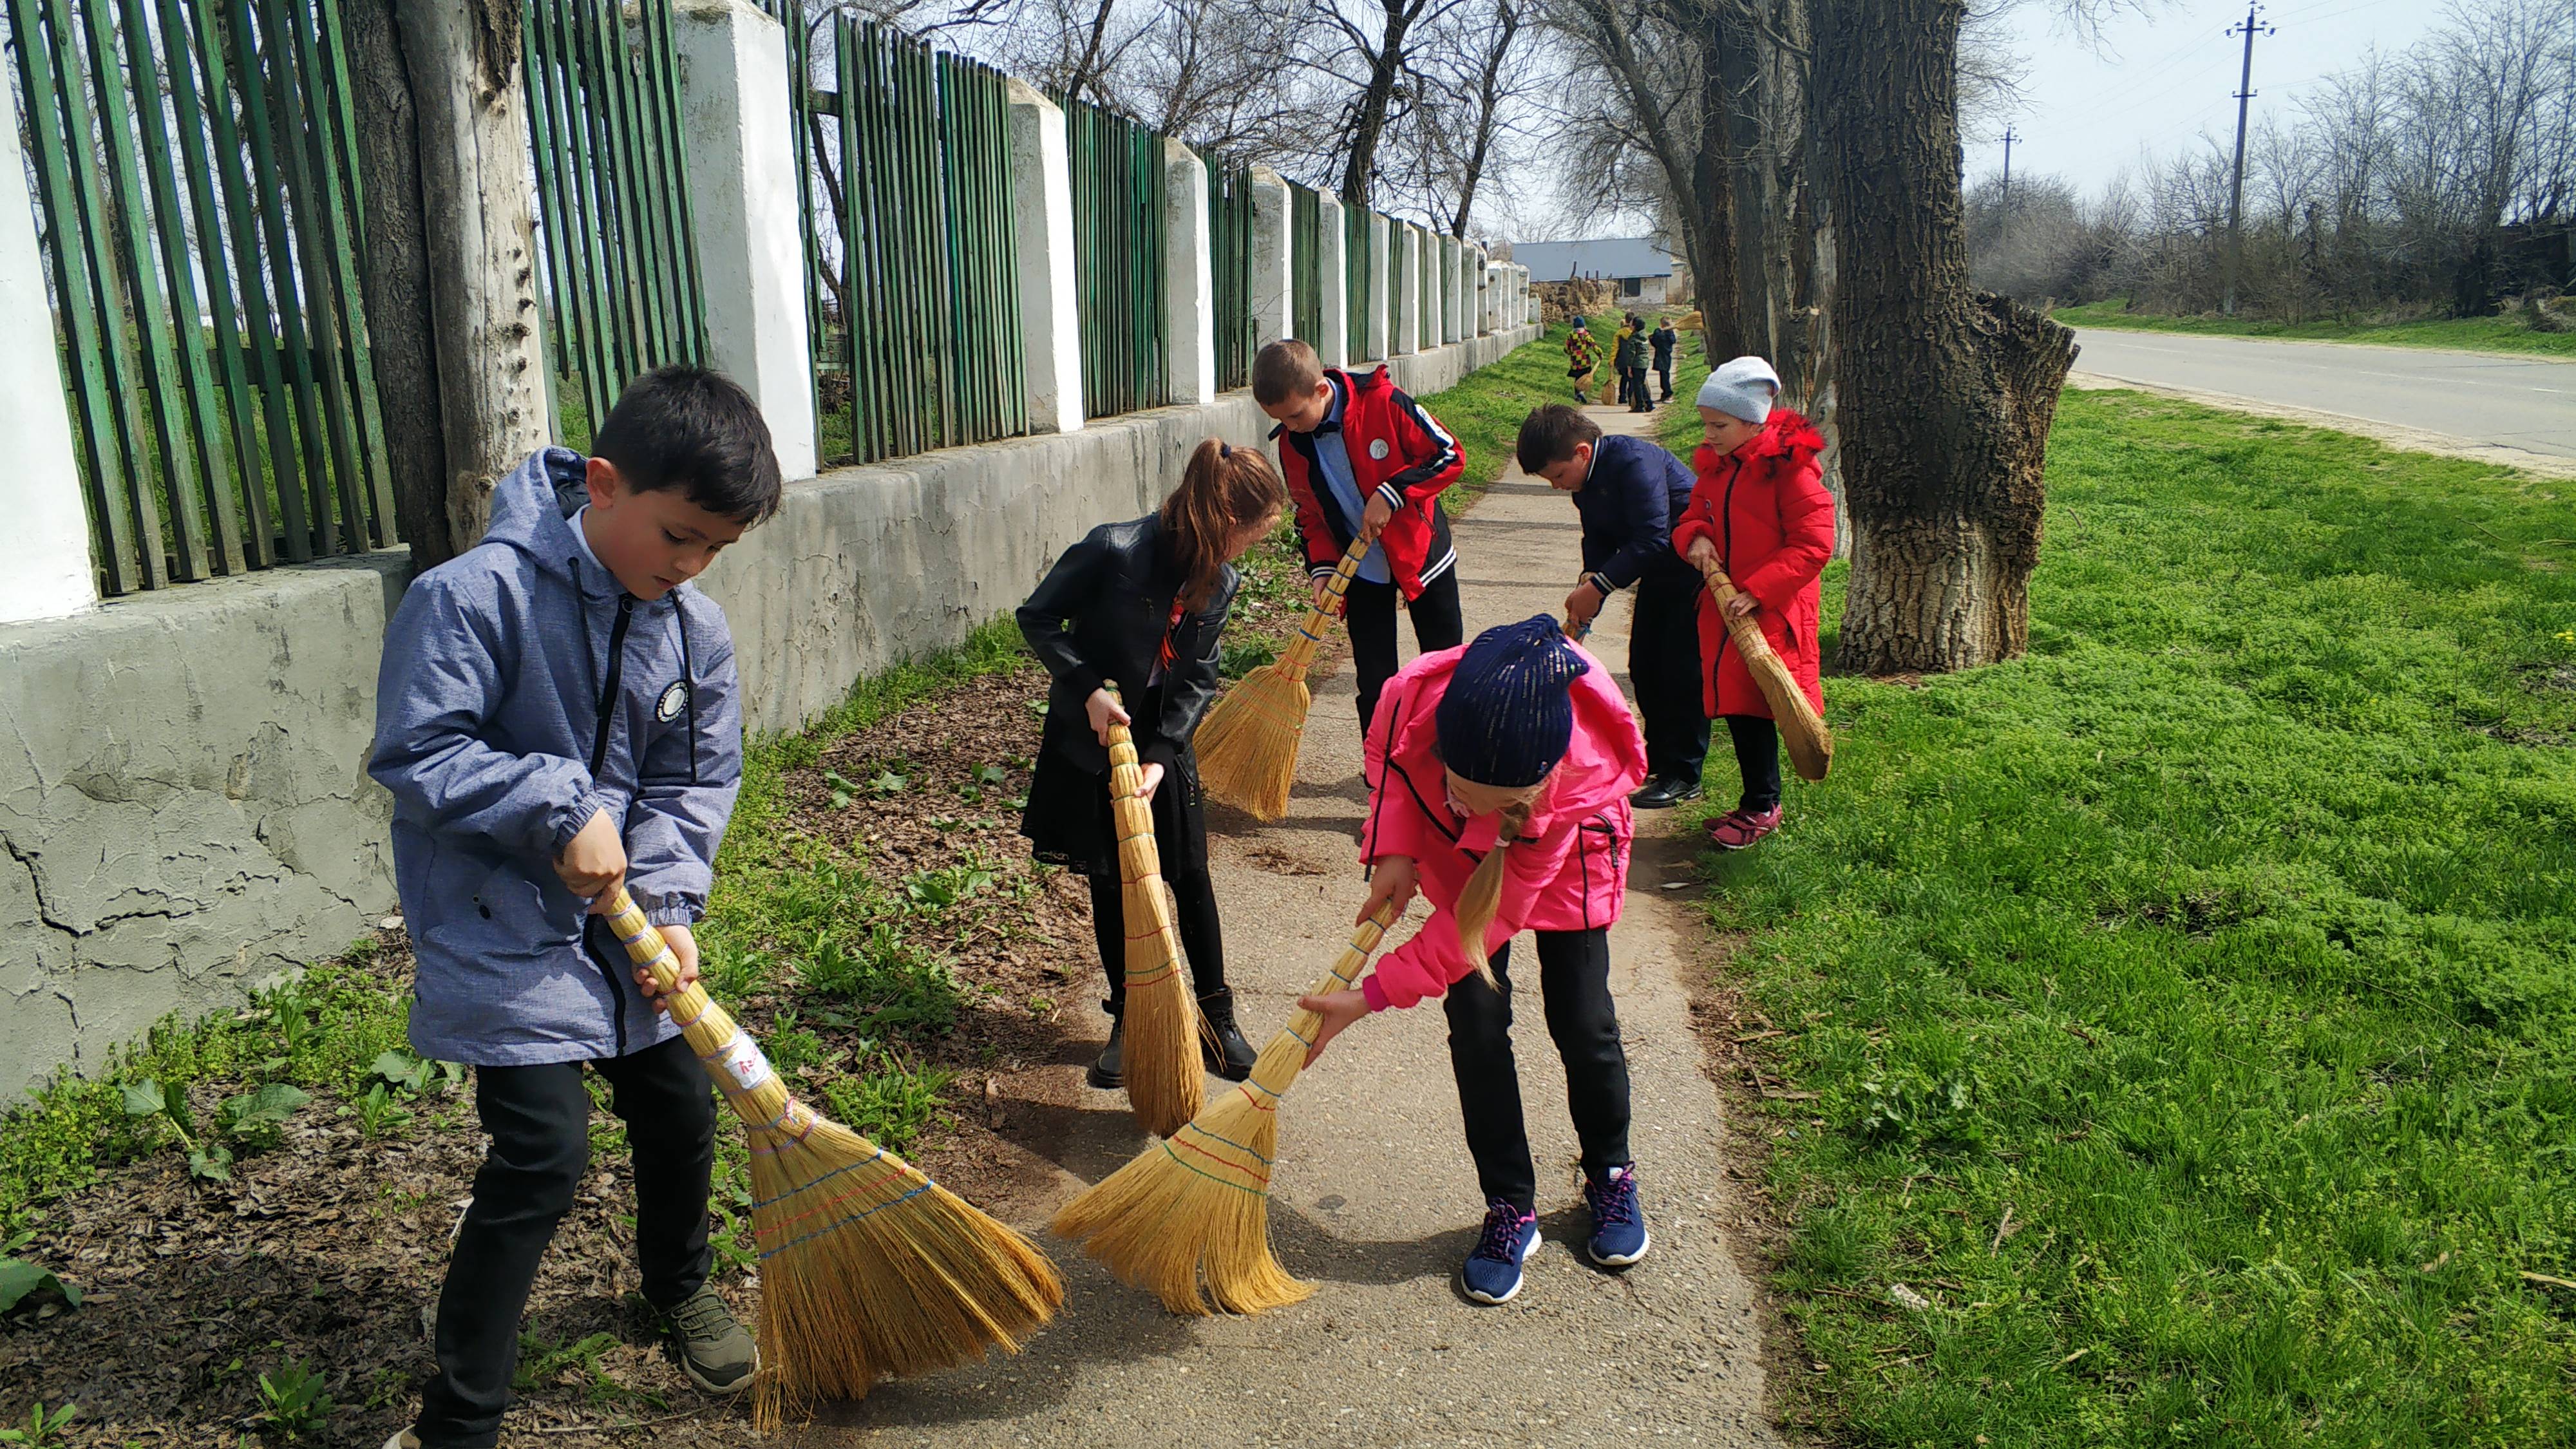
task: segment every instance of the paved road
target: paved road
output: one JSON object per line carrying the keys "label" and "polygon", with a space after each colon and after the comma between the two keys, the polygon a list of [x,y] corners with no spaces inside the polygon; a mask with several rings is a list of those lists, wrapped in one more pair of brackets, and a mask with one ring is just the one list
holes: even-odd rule
{"label": "paved road", "polygon": [[2333,423],[2339,419],[2365,425],[2355,430],[2414,444],[2425,435],[2449,439],[2476,456],[2502,462],[2531,461],[2556,471],[2576,462],[2576,364],[2550,359],[2416,348],[2280,341],[2104,329],[2080,329],[2077,371],[2116,381],[2220,399],[2240,399]]}
{"label": "paved road", "polygon": [[[810,1446],[1305,1445],[1778,1446],[1764,1403],[1757,1288],[1739,1271],[1728,1237],[1735,1214],[1720,1099],[1703,1074],[1687,994],[1704,969],[1705,919],[1663,884],[1695,880],[1690,843],[1671,832],[1639,841],[1627,907],[1613,935],[1613,977],[1632,1074],[1633,1135],[1654,1241],[1651,1256],[1624,1275],[1598,1271],[1580,1254],[1584,1223],[1562,1071],[1530,992],[1514,1029],[1546,1234],[1520,1298],[1501,1309],[1473,1306],[1452,1285],[1482,1215],[1436,1004],[1370,1018],[1349,1030],[1285,1102],[1272,1234],[1285,1266],[1321,1286],[1306,1303],[1255,1318],[1180,1319],[1052,1239],[1070,1288],[1065,1313],[1015,1359],[882,1386],[788,1440]],[[1213,810],[1211,845],[1240,1017],[1258,1044],[1339,950],[1364,890],[1352,858],[1363,801],[1352,685],[1346,668],[1318,683],[1289,818],[1269,827]],[[1514,472],[1456,528],[1469,630],[1557,608],[1578,566],[1575,517],[1564,497]],[[1088,1048],[1005,1079],[1010,1136],[1042,1156],[1054,1181],[1027,1201],[986,1205],[1033,1228],[1064,1198],[1147,1146],[1117,1096],[1078,1084]],[[1626,596],[1599,621],[1593,648],[1614,670],[1625,664]],[[1603,425],[1626,430],[1630,415],[1595,408]],[[1419,903],[1397,932],[1420,928]]]}

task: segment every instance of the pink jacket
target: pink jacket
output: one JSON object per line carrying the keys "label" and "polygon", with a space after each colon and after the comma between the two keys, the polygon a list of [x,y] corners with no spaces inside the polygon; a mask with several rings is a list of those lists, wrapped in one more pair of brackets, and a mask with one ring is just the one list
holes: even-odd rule
{"label": "pink jacket", "polygon": [[[1428,922],[1408,941],[1383,957],[1361,985],[1373,1010],[1410,1006],[1474,973],[1458,943],[1454,906],[1470,875],[1497,838],[1498,815],[1462,820],[1448,809],[1444,767],[1437,755],[1434,716],[1464,647],[1422,655],[1386,685],[1365,752],[1371,799],[1360,859],[1369,866],[1392,855],[1416,860],[1421,891],[1434,907]],[[1593,667],[1573,684],[1574,727],[1567,755],[1507,859],[1500,905],[1487,937],[1489,952],[1525,929],[1556,931],[1605,927],[1616,921],[1622,905],[1634,820],[1627,798],[1646,778],[1644,743],[1633,715],[1606,665],[1576,645]]]}

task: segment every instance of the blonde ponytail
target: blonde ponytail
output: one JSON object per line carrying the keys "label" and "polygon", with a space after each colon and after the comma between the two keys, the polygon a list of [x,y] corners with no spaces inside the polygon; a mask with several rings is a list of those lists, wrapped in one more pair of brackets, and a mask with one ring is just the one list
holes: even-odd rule
{"label": "blonde ponytail", "polygon": [[1463,887],[1455,909],[1462,952],[1488,987],[1499,991],[1499,983],[1489,965],[1484,938],[1498,910],[1507,849],[1519,838],[1536,805],[1535,796],[1505,807],[1500,811],[1496,844],[1482,860]]}

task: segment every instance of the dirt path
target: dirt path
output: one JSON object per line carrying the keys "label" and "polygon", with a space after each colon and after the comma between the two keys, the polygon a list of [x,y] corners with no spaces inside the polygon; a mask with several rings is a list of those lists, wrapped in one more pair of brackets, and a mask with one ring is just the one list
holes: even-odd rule
{"label": "dirt path", "polygon": [[[1515,1029],[1546,1234],[1521,1297],[1502,1309],[1471,1305],[1453,1283],[1482,1215],[1436,1005],[1381,1015],[1357,1025],[1287,1099],[1272,1210],[1274,1240],[1288,1268],[1322,1285],[1307,1303],[1258,1318],[1179,1319],[1056,1242],[1071,1287],[1066,1313],[1018,1359],[883,1387],[792,1440],[819,1445],[1489,1444],[1778,1444],[1763,1404],[1760,1315],[1726,1238],[1735,1199],[1725,1183],[1720,1099],[1703,1075],[1687,994],[1705,936],[1690,908],[1691,849],[1652,822],[1639,841],[1628,906],[1614,934],[1614,978],[1631,1065],[1636,1153],[1655,1242],[1649,1259],[1622,1276],[1595,1270],[1580,1252],[1586,1225],[1561,1069],[1530,994]],[[1214,845],[1231,972],[1247,1034],[1264,1041],[1340,947],[1362,894],[1351,842],[1364,805],[1351,681],[1345,671],[1318,683],[1291,818],[1266,828],[1224,811]],[[1579,565],[1573,511],[1565,499],[1514,469],[1456,529],[1468,631],[1558,608]],[[1004,1080],[1006,1135],[1057,1165],[1052,1183],[995,1209],[1034,1229],[1057,1203],[1147,1146],[1117,1098],[1079,1085],[1083,1052]],[[1590,644],[1624,678],[1628,598],[1607,610]],[[1602,426],[1626,432],[1649,418],[1596,407]]]}

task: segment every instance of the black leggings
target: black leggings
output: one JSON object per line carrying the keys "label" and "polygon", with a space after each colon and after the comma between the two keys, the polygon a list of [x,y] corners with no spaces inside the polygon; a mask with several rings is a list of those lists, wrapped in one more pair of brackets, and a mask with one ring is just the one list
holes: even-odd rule
{"label": "black leggings", "polygon": [[1778,735],[1774,721],[1767,717],[1726,714],[1725,718],[1737,758],[1742,784],[1741,810],[1759,814],[1780,805],[1782,797],[1782,778],[1780,770]]}
{"label": "black leggings", "polygon": [[[1226,987],[1221,924],[1209,874],[1202,871],[1169,881],[1175,903],[1175,923],[1196,996],[1205,997]],[[1089,876],[1096,943],[1109,984],[1108,1012],[1114,1017],[1123,1013],[1127,926],[1123,917],[1123,884],[1117,877]]]}
{"label": "black leggings", "polygon": [[[1609,952],[1606,929],[1536,933],[1544,1016],[1566,1071],[1570,1109],[1587,1175],[1597,1182],[1629,1162],[1630,1088],[1620,1031],[1608,983]],[[1508,943],[1488,959],[1501,988],[1499,993],[1472,976],[1452,986],[1444,999],[1451,1055],[1469,1147],[1486,1200],[1506,1200],[1524,1214],[1534,1211],[1536,1185],[1510,1036],[1512,987]]]}

